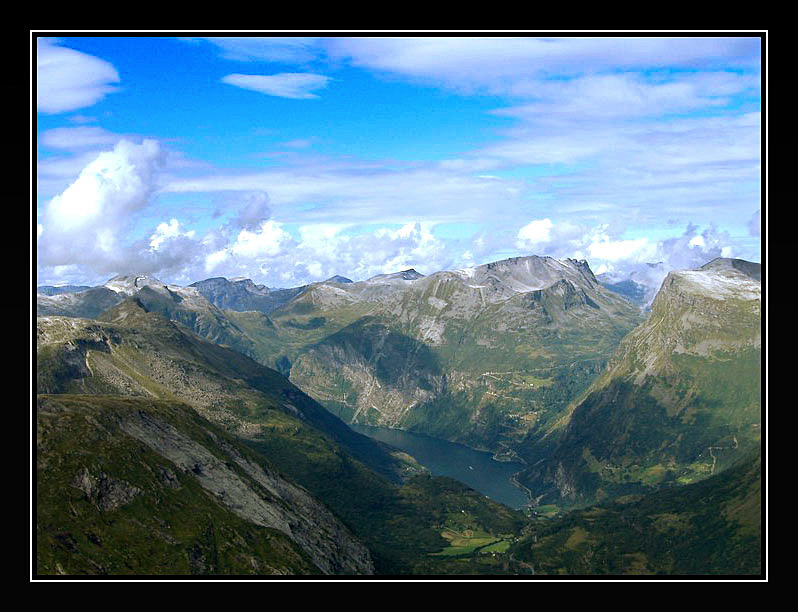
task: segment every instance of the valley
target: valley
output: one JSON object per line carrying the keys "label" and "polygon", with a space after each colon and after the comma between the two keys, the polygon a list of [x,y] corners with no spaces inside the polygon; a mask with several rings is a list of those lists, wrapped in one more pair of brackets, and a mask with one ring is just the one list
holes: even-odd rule
{"label": "valley", "polygon": [[[385,574],[693,573],[697,569],[659,551],[681,529],[693,543],[706,516],[674,501],[711,496],[730,511],[713,547],[690,548],[711,573],[759,573],[750,549],[761,533],[756,529],[761,433],[760,266],[738,260],[715,260],[699,269],[671,272],[647,312],[599,283],[586,262],[530,256],[426,276],[410,270],[355,282],[339,277],[290,290],[273,290],[247,282],[215,278],[180,288],[143,275],[114,277],[105,286],[61,293],[49,287],[37,299],[38,480],[44,487],[39,498],[38,567],[42,573],[214,573]],[[652,539],[643,546],[623,536],[607,549],[606,539],[620,524],[650,530]],[[151,560],[133,525],[157,525],[163,536]],[[111,555],[94,541],[125,542],[132,556]],[[189,529],[182,511],[210,517]],[[732,544],[740,554],[721,561],[718,547]],[[174,489],[192,492],[191,501],[168,497]],[[305,508],[303,516],[287,517],[287,507]]]}

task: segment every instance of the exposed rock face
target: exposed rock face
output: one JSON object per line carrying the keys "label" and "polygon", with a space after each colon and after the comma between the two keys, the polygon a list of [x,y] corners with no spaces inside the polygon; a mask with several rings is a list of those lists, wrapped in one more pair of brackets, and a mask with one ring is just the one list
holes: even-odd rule
{"label": "exposed rock face", "polygon": [[99,478],[91,475],[86,467],[76,475],[72,485],[83,491],[86,497],[98,506],[102,511],[109,512],[127,504],[141,493],[141,489],[131,485],[123,480],[116,479],[103,472]]}
{"label": "exposed rock face", "polygon": [[329,283],[335,283],[348,284],[354,282],[350,279],[339,275],[335,275],[324,282]]}
{"label": "exposed rock face", "polygon": [[[316,341],[290,355],[292,380],[347,421],[407,428],[486,448],[499,449],[499,431],[511,432],[516,438],[526,434],[526,423],[543,423],[543,419],[523,419],[524,410],[539,403],[541,390],[523,379],[536,373],[544,380],[570,366],[589,366],[609,357],[622,336],[641,320],[639,309],[599,284],[586,262],[531,256],[504,260],[462,270],[445,271],[423,276],[410,270],[341,286],[313,285],[272,316],[279,330],[292,325],[297,312],[310,322],[324,318]],[[352,324],[336,329],[328,323],[354,317]],[[587,371],[577,375],[586,379]]]}
{"label": "exposed rock face", "polygon": [[234,280],[218,277],[192,283],[190,287],[196,288],[207,300],[219,308],[237,311],[257,311],[269,314],[303,291],[306,286],[284,289],[271,289],[263,285],[257,285],[250,279]]}
{"label": "exposed rock face", "polygon": [[298,385],[317,389],[326,397],[338,391],[335,380],[345,380],[353,386],[352,396],[342,398],[356,407],[349,421],[356,423],[370,423],[377,419],[381,425],[396,426],[400,424],[402,416],[415,405],[422,404],[445,392],[446,376],[440,367],[437,359],[426,345],[394,331],[376,319],[363,319],[307,351],[292,368],[293,376]]}
{"label": "exposed rock face", "polygon": [[327,573],[372,574],[373,566],[369,552],[335,517],[304,490],[277,477],[246,458],[233,447],[217,438],[217,442],[248,475],[270,495],[265,497],[240,477],[225,463],[203,446],[183,435],[172,426],[140,411],[134,418],[121,421],[118,425],[122,431],[146,444],[184,472],[189,473],[224,506],[237,515],[255,524],[279,530],[298,543],[320,569]]}
{"label": "exposed rock face", "polygon": [[[146,531],[141,521],[158,526],[155,536],[166,553],[179,556],[186,526],[171,531],[171,521],[198,521],[207,524],[208,533],[194,541],[188,555],[192,573],[215,573],[220,567],[215,557],[221,547],[252,551],[254,542],[239,541],[243,532],[274,542],[275,532],[310,561],[305,562],[279,542],[268,545],[275,558],[260,560],[267,565],[285,562],[313,567],[327,574],[370,574],[375,571],[369,550],[327,509],[302,488],[270,470],[259,456],[240,445],[239,441],[197,415],[191,407],[179,403],[107,396],[40,395],[38,399],[37,453],[39,476],[47,488],[39,491],[40,515],[49,516],[40,525],[76,554],[93,556],[69,530],[83,524],[80,517],[88,517],[86,509],[67,501],[66,511],[56,512],[51,506],[69,499],[69,493],[54,490],[59,487],[81,491],[83,500],[102,514],[113,514],[113,523],[102,519],[89,527],[88,540],[112,548],[120,532],[114,525],[128,525],[120,531],[126,545],[144,546],[141,550],[131,552],[146,571],[149,561],[138,554],[148,549]],[[75,457],[81,466],[65,482],[58,476],[64,465],[74,465]],[[213,535],[213,529],[225,526],[225,535]],[[78,443],[81,452],[63,452]],[[144,505],[133,506],[141,498]]]}

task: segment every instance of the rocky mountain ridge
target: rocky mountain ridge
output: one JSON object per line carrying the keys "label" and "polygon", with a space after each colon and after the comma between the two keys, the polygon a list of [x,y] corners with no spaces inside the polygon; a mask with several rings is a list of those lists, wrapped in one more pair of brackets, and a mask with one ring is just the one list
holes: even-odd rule
{"label": "rocky mountain ridge", "polygon": [[[246,280],[209,279],[181,289],[144,276],[115,277],[104,288],[119,296],[134,294],[151,311],[158,312],[200,336],[235,349],[285,373],[344,420],[408,428],[493,450],[507,449],[507,431],[512,439],[524,436],[557,411],[549,408],[543,420],[540,410],[521,407],[540,405],[543,397],[554,393],[569,399],[577,386],[586,385],[623,335],[641,319],[637,308],[600,285],[586,262],[533,256],[507,259],[463,270],[443,271],[424,276],[412,269],[355,282],[342,282],[339,278],[288,290],[271,290]],[[91,316],[78,308],[54,312],[40,307],[40,314]],[[571,383],[552,382],[560,376],[570,376]],[[366,334],[354,343],[347,340],[356,334]]]}

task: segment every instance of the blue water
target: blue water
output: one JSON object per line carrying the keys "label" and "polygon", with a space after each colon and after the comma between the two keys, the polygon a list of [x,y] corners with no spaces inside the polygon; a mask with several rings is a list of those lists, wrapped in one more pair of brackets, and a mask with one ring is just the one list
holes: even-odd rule
{"label": "blue water", "polygon": [[491,453],[478,451],[465,446],[419,434],[388,428],[359,425],[349,425],[353,430],[393,446],[412,456],[433,474],[451,477],[495,500],[512,508],[519,509],[529,501],[521,489],[512,484],[511,477],[523,468],[523,464],[516,462],[501,462],[493,459]]}

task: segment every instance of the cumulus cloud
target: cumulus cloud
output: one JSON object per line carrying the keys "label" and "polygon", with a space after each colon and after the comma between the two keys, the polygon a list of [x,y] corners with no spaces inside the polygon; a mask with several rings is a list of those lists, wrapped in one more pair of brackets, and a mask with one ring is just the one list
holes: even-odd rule
{"label": "cumulus cloud", "polygon": [[254,231],[244,229],[240,232],[231,248],[232,254],[246,258],[272,257],[280,253],[284,244],[291,240],[291,236],[283,229],[281,223],[270,220],[262,223],[260,227]]}
{"label": "cumulus cloud", "polygon": [[102,59],[58,45],[57,39],[39,38],[37,42],[37,111],[52,114],[75,110],[93,105],[118,88],[113,85],[121,80],[113,65]]}
{"label": "cumulus cloud", "polygon": [[701,232],[695,224],[689,224],[681,235],[656,241],[646,240],[638,250],[631,250],[628,257],[609,259],[596,258],[589,261],[598,273],[605,273],[608,280],[615,282],[630,279],[649,288],[649,300],[653,298],[668,273],[674,270],[695,269],[718,257],[735,257],[736,249],[728,232],[720,231],[713,223]]}
{"label": "cumulus cloud", "polygon": [[299,226],[299,239],[291,236],[279,222],[268,221],[256,232],[241,231],[231,244],[208,252],[204,259],[203,273],[230,277],[245,276],[273,287],[280,286],[296,286],[325,279],[339,273],[359,281],[383,273],[394,272],[413,267],[426,274],[446,267],[454,261],[447,252],[445,243],[434,235],[430,226],[420,222],[409,222],[398,227],[352,228],[359,231],[347,232],[348,226],[322,223]]}
{"label": "cumulus cloud", "polygon": [[222,82],[241,88],[252,90],[272,96],[294,99],[315,99],[319,97],[313,91],[326,87],[331,78],[323,75],[310,73],[280,73],[271,75],[231,74],[221,78]]}
{"label": "cumulus cloud", "polygon": [[126,253],[123,241],[136,213],[145,208],[155,188],[155,175],[162,162],[161,149],[156,141],[146,140],[138,145],[123,139],[110,151],[101,153],[82,170],[77,178],[60,194],[52,198],[44,209],[39,244],[39,261],[46,265],[83,264],[93,269],[114,269]]}
{"label": "cumulus cloud", "polygon": [[657,240],[647,237],[623,238],[623,226],[612,227],[606,223],[593,226],[565,221],[552,222],[548,219],[530,221],[518,231],[517,247],[525,254],[547,255],[562,259],[568,257],[587,260],[596,274],[606,274],[607,278],[615,282],[631,278],[656,290],[670,270],[696,268],[717,257],[732,257],[735,252],[734,242],[728,232],[721,231],[713,224],[701,231],[698,225],[689,223],[681,235]]}
{"label": "cumulus cloud", "polygon": [[155,231],[150,237],[149,247],[152,252],[160,250],[164,242],[183,236],[189,238],[193,238],[195,234],[193,230],[185,232],[180,232],[180,224],[177,219],[172,218],[169,223],[164,222],[158,225]]}
{"label": "cumulus cloud", "polygon": [[591,236],[590,242],[586,247],[587,252],[590,259],[605,262],[628,262],[641,263],[647,261],[656,256],[656,246],[650,243],[647,237],[623,240],[614,240],[600,230]]}
{"label": "cumulus cloud", "polygon": [[533,220],[519,230],[517,237],[517,246],[521,249],[529,249],[547,242],[551,241],[551,231],[553,224],[549,218]]}

